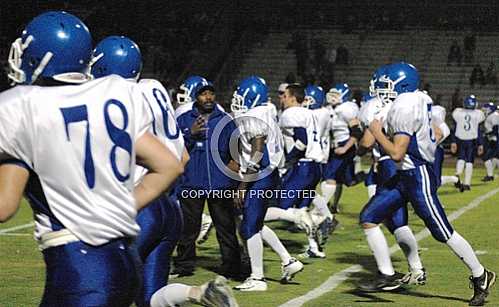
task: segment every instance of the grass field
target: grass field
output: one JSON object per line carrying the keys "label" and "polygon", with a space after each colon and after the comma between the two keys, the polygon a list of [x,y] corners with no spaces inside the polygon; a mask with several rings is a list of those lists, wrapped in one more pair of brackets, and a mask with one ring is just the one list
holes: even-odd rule
{"label": "grass field", "polygon": [[[241,306],[277,306],[302,295],[319,286],[331,276],[355,265],[361,265],[364,269],[350,275],[334,289],[307,302],[303,306],[466,306],[472,292],[468,287],[468,270],[454,254],[443,244],[439,243],[429,236],[420,240],[421,257],[428,274],[428,281],[425,286],[411,287],[396,293],[378,293],[366,295],[356,291],[356,283],[362,279],[369,278],[375,269],[374,260],[370,253],[363,234],[358,225],[358,213],[367,199],[366,189],[362,184],[344,190],[341,202],[342,212],[337,216],[341,224],[329,241],[326,248],[327,258],[323,260],[307,260],[305,270],[296,277],[292,284],[286,285],[279,284],[280,270],[280,260],[270,249],[265,248],[265,274],[270,283],[268,292],[252,293],[235,293]],[[32,236],[33,227],[25,224],[32,222],[31,209],[24,203],[16,217],[7,223],[0,225],[0,307],[37,306],[43,291],[44,277],[44,264]],[[483,183],[479,181],[484,175],[483,168],[476,168],[474,174],[473,183],[471,192],[459,193],[453,186],[445,186],[440,189],[439,193],[448,215],[464,207],[479,197],[484,199],[478,206],[466,212],[453,222],[455,229],[472,244],[483,264],[492,270],[499,271],[499,193],[492,195],[487,193],[499,188],[498,181]],[[199,266],[194,276],[169,281],[192,284],[199,284],[215,276],[213,270],[219,263],[219,255],[213,232],[208,241],[198,248]],[[275,229],[291,253],[295,255],[302,252],[306,241],[304,234],[287,232],[284,224],[275,223],[269,225]],[[392,257],[396,270],[404,273],[407,269],[407,263],[399,250]],[[424,229],[423,223],[411,211],[410,224],[416,235]],[[499,287],[494,287],[488,299],[488,306],[499,306]],[[386,231],[390,246],[394,244],[392,236]],[[453,173],[453,168],[446,168],[444,172],[448,174]],[[18,229],[11,229],[17,226],[24,226]],[[231,285],[238,284],[231,281]]]}

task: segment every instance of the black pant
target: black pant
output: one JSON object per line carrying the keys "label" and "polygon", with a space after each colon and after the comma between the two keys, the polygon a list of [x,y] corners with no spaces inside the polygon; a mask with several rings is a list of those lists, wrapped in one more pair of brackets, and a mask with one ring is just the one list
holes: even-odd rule
{"label": "black pant", "polygon": [[239,244],[236,236],[235,213],[232,199],[222,198],[182,198],[180,199],[184,220],[184,227],[183,232],[177,247],[177,256],[175,259],[175,268],[182,271],[193,271],[195,266],[196,248],[195,242],[200,231],[201,221],[205,201],[208,201],[208,208],[216,230],[216,234],[220,249],[222,262],[221,267],[221,273],[232,275],[233,274],[238,274],[241,263]]}

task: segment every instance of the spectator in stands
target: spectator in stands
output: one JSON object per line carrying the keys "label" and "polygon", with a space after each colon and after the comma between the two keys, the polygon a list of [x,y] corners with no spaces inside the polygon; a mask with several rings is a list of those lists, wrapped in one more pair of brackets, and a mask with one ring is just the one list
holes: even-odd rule
{"label": "spectator in stands", "polygon": [[476,46],[476,37],[474,33],[469,33],[464,39],[464,59],[466,63],[470,63],[473,59],[474,57],[474,53]]}
{"label": "spectator in stands", "polygon": [[462,106],[461,96],[460,89],[461,88],[457,87],[454,92],[452,96],[451,101],[452,110],[456,109],[457,108]]}
{"label": "spectator in stands", "polygon": [[497,75],[495,69],[495,65],[494,61],[491,61],[487,69],[485,77],[485,83],[488,84],[496,85],[497,83]]}
{"label": "spectator in stands", "polygon": [[473,69],[469,79],[470,83],[470,87],[473,88],[476,82],[482,86],[485,85],[485,79],[483,69],[482,69],[480,64],[478,62]]}
{"label": "spectator in stands", "polygon": [[447,65],[450,65],[451,62],[456,62],[458,65],[459,66],[461,65],[462,57],[461,49],[457,41],[455,39],[449,49],[449,51]]}
{"label": "spectator in stands", "polygon": [[344,46],[343,45],[337,48],[336,64],[341,65],[348,65],[349,63],[349,53],[348,49]]}

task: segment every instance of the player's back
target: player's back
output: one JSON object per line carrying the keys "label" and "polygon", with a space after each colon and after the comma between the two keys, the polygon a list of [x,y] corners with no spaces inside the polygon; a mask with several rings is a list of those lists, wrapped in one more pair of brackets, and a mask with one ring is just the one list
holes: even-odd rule
{"label": "player's back", "polygon": [[[490,133],[494,131],[494,129],[498,129],[499,125],[499,111],[495,111],[495,112],[490,113],[487,117],[484,124],[485,130],[486,133]],[[496,137],[497,136],[493,136],[494,141]]]}
{"label": "player's back", "polygon": [[349,125],[350,121],[358,116],[359,110],[358,106],[353,102],[349,101],[341,104],[335,107],[334,111],[334,115],[332,121],[333,141],[336,143],[344,142],[350,138]]}
{"label": "player's back", "polygon": [[388,122],[390,134],[405,134],[411,138],[411,143],[403,160],[398,166],[402,169],[411,169],[424,164],[433,163],[435,156],[435,151],[437,145],[434,132],[431,123],[431,113],[432,101],[430,97],[422,92],[416,91],[398,95],[391,108],[388,114]]}
{"label": "player's back", "polygon": [[456,123],[455,130],[455,136],[462,140],[472,140],[478,138],[478,129],[479,125],[485,118],[483,112],[479,110],[473,109],[475,110],[461,108],[457,108],[453,111],[452,116]]}
{"label": "player's back", "polygon": [[119,237],[135,236],[139,229],[135,221],[136,212],[135,201],[132,194],[135,159],[134,141],[147,130],[151,120],[144,103],[142,94],[135,84],[116,76],[110,76],[79,85],[45,87],[29,86],[18,86],[0,95],[0,112],[2,132],[11,136],[0,135],[0,149],[14,157],[23,161],[32,169],[39,179],[41,195],[31,195],[41,203],[34,207],[37,227],[36,232],[37,237],[61,227],[67,228],[79,239],[89,244],[100,245]]}
{"label": "player's back", "polygon": [[313,115],[316,119],[318,127],[318,131],[321,142],[321,146],[323,153],[323,158],[322,163],[327,163],[330,151],[330,143],[331,135],[330,137],[331,129],[331,124],[333,116],[333,113],[331,109],[327,107],[320,108],[311,110]]}
{"label": "player's back", "polygon": [[304,159],[319,162],[323,161],[323,154],[320,141],[317,121],[313,115],[312,110],[307,109],[300,106],[290,107],[283,111],[280,118],[279,125],[283,130],[283,134],[287,151],[290,152],[294,145],[293,136],[293,129],[297,128],[301,128],[305,129],[307,136],[307,147],[305,151]]}

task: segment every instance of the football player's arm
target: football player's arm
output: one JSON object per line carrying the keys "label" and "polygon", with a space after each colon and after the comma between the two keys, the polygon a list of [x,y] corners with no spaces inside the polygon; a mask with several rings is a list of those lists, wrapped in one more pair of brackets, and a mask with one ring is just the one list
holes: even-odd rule
{"label": "football player's arm", "polygon": [[137,164],[138,164],[148,169],[148,173],[143,178],[141,182],[134,188],[134,195],[136,202],[137,209],[140,210],[161,194],[175,181],[177,177],[183,173],[184,169],[182,164],[168,148],[159,141],[151,134],[147,132],[140,137],[135,141]]}
{"label": "football player's arm", "polygon": [[357,150],[356,155],[361,156],[365,155],[372,147],[375,143],[376,141],[374,137],[371,132],[367,129],[365,129],[362,137],[359,142],[359,145]]}
{"label": "football player's arm", "polygon": [[0,165],[0,223],[6,222],[8,220],[14,215],[19,207],[25,187],[29,178],[29,171],[25,168],[15,164],[5,163]]}
{"label": "football player's arm", "polygon": [[383,148],[386,153],[396,162],[402,161],[407,151],[408,146],[410,142],[410,136],[404,133],[399,133],[394,135],[393,142],[389,140],[387,136],[382,132],[382,126],[381,122],[377,120],[373,120],[370,125],[369,129],[376,140]]}
{"label": "football player's arm", "polygon": [[[265,145],[266,136],[256,136],[250,140],[251,145],[251,149],[250,160],[248,164],[248,167],[244,175],[249,175],[257,173],[261,167],[259,163],[264,155]],[[244,196],[249,183],[245,181],[241,181],[238,187],[239,193],[236,193],[236,197],[234,199],[234,203],[237,208],[242,208],[244,204]]]}

